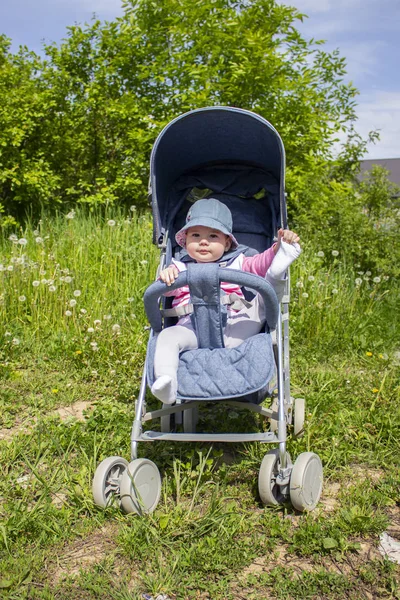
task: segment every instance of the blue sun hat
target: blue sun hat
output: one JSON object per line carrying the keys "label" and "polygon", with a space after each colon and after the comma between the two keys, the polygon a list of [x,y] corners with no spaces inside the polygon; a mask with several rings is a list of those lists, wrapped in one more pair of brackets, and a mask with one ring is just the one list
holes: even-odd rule
{"label": "blue sun hat", "polygon": [[181,247],[185,248],[186,244],[186,235],[187,231],[190,227],[201,226],[209,227],[216,230],[220,231],[229,237],[231,241],[231,247],[235,248],[239,245],[232,233],[232,216],[231,212],[227,206],[215,198],[200,199],[191,207],[187,214],[185,226],[177,232],[175,238],[177,242]]}

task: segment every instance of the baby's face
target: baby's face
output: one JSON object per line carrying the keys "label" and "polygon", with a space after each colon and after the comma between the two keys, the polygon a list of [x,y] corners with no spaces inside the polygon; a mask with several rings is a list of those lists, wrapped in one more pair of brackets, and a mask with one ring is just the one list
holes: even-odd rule
{"label": "baby's face", "polygon": [[218,261],[231,246],[231,241],[228,235],[225,234],[218,230],[203,226],[190,227],[187,231],[186,240],[186,249],[190,257],[201,263],[205,263]]}

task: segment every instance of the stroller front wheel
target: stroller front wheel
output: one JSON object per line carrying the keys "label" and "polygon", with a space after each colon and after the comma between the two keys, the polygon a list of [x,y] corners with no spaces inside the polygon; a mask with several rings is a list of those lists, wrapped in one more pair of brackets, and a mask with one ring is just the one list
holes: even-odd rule
{"label": "stroller front wheel", "polygon": [[[282,493],[282,487],[277,482],[277,477],[279,473],[280,464],[279,457],[279,449],[272,449],[263,458],[260,468],[258,480],[258,486],[260,498],[264,505],[271,506],[281,505],[287,501],[287,496]],[[287,465],[291,464],[290,456],[287,452]]]}
{"label": "stroller front wheel", "polygon": [[317,454],[310,452],[304,452],[298,456],[293,466],[290,481],[290,499],[292,504],[295,509],[302,512],[306,511],[310,511],[314,509],[318,503],[322,492],[323,478],[323,469],[321,461]]}
{"label": "stroller front wheel", "polygon": [[159,501],[161,494],[161,477],[158,468],[153,462],[147,459],[141,458],[130,462],[122,476],[120,489],[121,503],[123,510],[127,513],[135,513],[140,515],[152,513],[155,509]]}
{"label": "stroller front wheel", "polygon": [[102,508],[107,508],[105,507],[110,506],[115,502],[120,508],[120,484],[122,476],[128,466],[128,461],[123,458],[116,456],[105,458],[98,466],[93,477],[92,488],[92,493],[95,504]]}

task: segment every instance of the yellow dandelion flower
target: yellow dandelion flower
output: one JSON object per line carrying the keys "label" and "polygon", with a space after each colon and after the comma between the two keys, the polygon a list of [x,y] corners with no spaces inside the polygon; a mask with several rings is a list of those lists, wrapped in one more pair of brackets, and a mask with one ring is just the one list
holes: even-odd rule
{"label": "yellow dandelion flower", "polygon": [[52,393],[56,394],[60,391],[58,389],[54,388],[52,389]]}
{"label": "yellow dandelion flower", "polygon": [[373,388],[372,391],[374,393],[378,393],[379,391],[379,389],[377,388]]}
{"label": "yellow dandelion flower", "polygon": [[75,351],[75,354],[78,355],[82,354],[82,350],[79,350]]}
{"label": "yellow dandelion flower", "polygon": [[366,354],[366,356],[370,356],[369,357],[373,356],[373,353],[369,351],[367,351]]}

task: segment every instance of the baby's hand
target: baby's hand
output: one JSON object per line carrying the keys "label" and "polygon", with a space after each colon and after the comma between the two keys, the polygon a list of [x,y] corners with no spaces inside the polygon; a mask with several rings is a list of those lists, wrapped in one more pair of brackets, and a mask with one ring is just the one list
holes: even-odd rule
{"label": "baby's hand", "polygon": [[169,286],[173,284],[178,276],[179,272],[176,266],[172,265],[164,269],[160,274],[159,279],[165,283]]}
{"label": "baby's hand", "polygon": [[294,232],[288,229],[284,230],[282,228],[278,230],[278,240],[276,245],[274,249],[275,249],[275,253],[278,251],[281,241],[283,241],[289,244],[292,244],[297,243],[300,241],[300,237]]}

